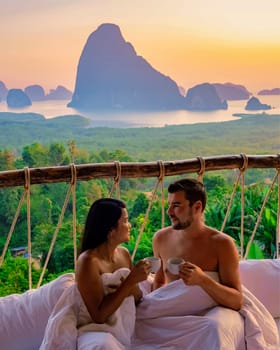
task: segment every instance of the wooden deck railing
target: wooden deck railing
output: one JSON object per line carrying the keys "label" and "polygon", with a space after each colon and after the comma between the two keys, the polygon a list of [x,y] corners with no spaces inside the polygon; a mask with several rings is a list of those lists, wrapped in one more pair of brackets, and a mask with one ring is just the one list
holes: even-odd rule
{"label": "wooden deck railing", "polygon": [[[280,169],[280,154],[276,155],[248,155],[242,154],[240,155],[226,155],[210,157],[200,157],[184,160],[145,162],[117,162],[103,163],[81,164],[74,165],[75,169],[75,174],[77,181],[87,181],[92,179],[111,178],[119,175],[123,178],[141,178],[156,177],[160,175],[161,169],[164,169],[164,176],[171,176],[220,170],[235,169]],[[73,175],[73,165],[62,166],[35,168],[28,168],[30,179],[30,184],[54,183],[61,182],[70,182]],[[0,171],[0,188],[19,186],[26,184],[26,169],[19,169],[21,170]]]}

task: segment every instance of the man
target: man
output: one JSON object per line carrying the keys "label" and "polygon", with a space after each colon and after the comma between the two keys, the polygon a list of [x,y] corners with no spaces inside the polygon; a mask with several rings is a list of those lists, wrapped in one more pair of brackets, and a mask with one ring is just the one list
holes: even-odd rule
{"label": "man", "polygon": [[[233,240],[230,236],[210,227],[205,224],[203,214],[206,204],[206,192],[203,184],[195,179],[187,178],[175,182],[169,185],[168,190],[168,207],[167,214],[169,215],[172,225],[156,232],[153,239],[153,244],[154,256],[161,258],[161,267],[155,275],[153,288],[155,289],[165,284],[181,278],[186,285],[199,285],[220,305],[236,310],[241,308],[243,300],[239,272],[239,256]],[[176,257],[184,259],[184,263],[180,264],[179,275],[173,275],[167,269],[167,259]],[[219,282],[215,281],[207,272],[218,272]]]}

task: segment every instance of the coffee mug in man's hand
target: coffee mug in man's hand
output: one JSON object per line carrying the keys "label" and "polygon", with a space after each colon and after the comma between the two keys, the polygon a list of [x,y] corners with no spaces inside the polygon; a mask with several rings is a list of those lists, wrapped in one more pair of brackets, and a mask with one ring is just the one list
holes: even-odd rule
{"label": "coffee mug in man's hand", "polygon": [[144,258],[150,263],[151,267],[151,271],[152,273],[156,273],[159,269],[161,265],[161,261],[160,258],[154,257],[146,257],[148,258]]}
{"label": "coffee mug in man's hand", "polygon": [[174,275],[178,275],[179,273],[179,267],[184,261],[184,259],[180,258],[171,258],[167,260],[167,268],[170,273]]}

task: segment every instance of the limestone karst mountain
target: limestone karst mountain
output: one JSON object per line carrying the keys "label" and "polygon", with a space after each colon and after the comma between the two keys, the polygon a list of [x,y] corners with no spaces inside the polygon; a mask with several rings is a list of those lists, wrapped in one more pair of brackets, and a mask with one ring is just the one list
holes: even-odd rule
{"label": "limestone karst mountain", "polygon": [[251,94],[243,85],[241,85],[230,83],[223,83],[225,84],[219,83],[215,83],[213,84],[221,100],[248,100]]}
{"label": "limestone karst mountain", "polygon": [[0,81],[0,103],[3,100],[5,100],[8,93],[8,90],[4,82]]}
{"label": "limestone karst mountain", "polygon": [[265,89],[258,92],[257,95],[280,95],[280,88],[275,88],[271,89]]}
{"label": "limestone karst mountain", "polygon": [[207,111],[221,109],[227,109],[228,107],[227,102],[221,100],[215,88],[212,84],[207,83],[203,83],[195,86],[189,89],[186,96],[186,109],[196,111]]}
{"label": "limestone karst mountain", "polygon": [[80,109],[105,109],[112,110],[116,109],[133,110],[145,109],[152,110],[184,109],[185,104],[185,99],[180,93],[177,84],[170,78],[159,72],[155,69],[142,57],[137,55],[132,45],[125,41],[118,26],[114,24],[103,24],[89,36],[81,55],[78,66],[75,88],[72,99],[68,106]]}
{"label": "limestone karst mountain", "polygon": [[32,105],[32,103],[30,99],[26,93],[21,89],[10,89],[8,92],[6,100],[7,102],[8,107],[15,108],[19,108],[26,107]]}
{"label": "limestone karst mountain", "polygon": [[248,101],[245,107],[245,110],[250,110],[254,111],[259,110],[270,110],[271,108],[271,106],[270,105],[261,103],[259,99],[253,96]]}
{"label": "limestone karst mountain", "polygon": [[66,99],[70,100],[72,96],[72,92],[63,86],[62,85],[58,85],[56,88],[57,89],[51,89],[49,93],[45,95],[45,100],[62,100]]}
{"label": "limestone karst mountain", "polygon": [[37,84],[33,84],[35,85],[30,85],[26,87],[25,87],[24,91],[28,96],[31,100],[32,101],[43,101],[45,98],[45,93],[44,88]]}
{"label": "limestone karst mountain", "polygon": [[58,85],[55,89],[50,89],[50,92],[46,94],[42,86],[38,85],[30,85],[25,88],[24,91],[32,101],[36,101],[55,100],[70,100],[72,96],[72,92],[63,86],[62,85]]}

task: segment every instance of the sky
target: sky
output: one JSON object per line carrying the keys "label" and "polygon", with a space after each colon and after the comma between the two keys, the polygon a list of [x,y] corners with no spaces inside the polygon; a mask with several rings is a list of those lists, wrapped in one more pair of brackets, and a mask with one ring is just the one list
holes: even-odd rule
{"label": "sky", "polygon": [[250,92],[254,93],[262,89],[280,88],[280,0],[121,0],[0,0],[0,81],[4,82],[7,88],[24,88],[29,85],[40,84],[47,92],[61,84],[72,91],[74,90],[78,62],[83,48],[90,34],[96,30],[102,23],[113,23],[119,26],[124,39],[132,44],[137,54],[143,57],[157,70],[173,79],[178,85],[186,89],[201,83],[231,83],[244,85]]}

